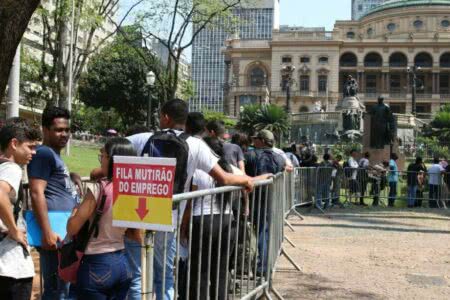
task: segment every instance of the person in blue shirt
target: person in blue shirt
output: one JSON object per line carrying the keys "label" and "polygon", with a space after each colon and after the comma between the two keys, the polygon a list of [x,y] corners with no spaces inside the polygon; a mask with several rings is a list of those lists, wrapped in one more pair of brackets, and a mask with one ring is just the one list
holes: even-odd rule
{"label": "person in blue shirt", "polygon": [[[52,299],[75,299],[76,296],[74,287],[69,284],[62,281],[57,275],[58,266],[57,247],[64,237],[58,236],[50,226],[49,216],[48,211],[63,211],[70,212],[79,203],[79,196],[71,175],[68,170],[60,155],[61,150],[67,145],[70,137],[70,127],[69,123],[70,115],[66,109],[55,107],[47,107],[44,111],[42,117],[43,141],[43,145],[37,147],[36,154],[28,166],[28,172],[32,206],[36,218],[42,232],[42,237],[41,246],[38,250],[40,254],[40,264],[43,276],[44,286],[43,300]],[[58,224],[65,228],[67,224]]]}
{"label": "person in blue shirt", "polygon": [[388,177],[389,189],[388,203],[389,207],[394,207],[395,199],[396,201],[397,191],[397,184],[399,179],[398,168],[397,163],[398,157],[396,153],[392,153],[390,157],[391,158],[389,162],[389,173]]}

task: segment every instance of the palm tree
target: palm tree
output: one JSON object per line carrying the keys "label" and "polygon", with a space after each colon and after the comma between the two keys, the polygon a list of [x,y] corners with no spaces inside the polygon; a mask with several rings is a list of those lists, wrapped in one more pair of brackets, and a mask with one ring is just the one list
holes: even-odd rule
{"label": "palm tree", "polygon": [[257,130],[258,131],[265,129],[272,131],[277,137],[280,142],[282,137],[282,136],[287,134],[290,129],[290,122],[287,114],[283,108],[276,105],[271,104],[269,105],[251,105],[245,106],[243,111],[240,116],[240,119],[237,125],[238,129],[250,135],[254,134]]}

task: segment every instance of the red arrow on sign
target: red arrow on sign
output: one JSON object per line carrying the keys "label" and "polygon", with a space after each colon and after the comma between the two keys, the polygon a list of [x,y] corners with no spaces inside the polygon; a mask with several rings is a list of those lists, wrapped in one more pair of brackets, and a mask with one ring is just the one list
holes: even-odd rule
{"label": "red arrow on sign", "polygon": [[146,201],[147,199],[143,197],[144,198],[139,198],[139,202],[137,210],[136,208],[135,210],[141,220],[143,220],[149,211],[146,207],[147,201]]}

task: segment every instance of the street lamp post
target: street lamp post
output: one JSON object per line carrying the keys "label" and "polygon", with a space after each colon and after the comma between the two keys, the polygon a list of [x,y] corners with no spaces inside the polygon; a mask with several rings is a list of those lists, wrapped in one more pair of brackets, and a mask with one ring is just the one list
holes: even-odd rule
{"label": "street lamp post", "polygon": [[155,82],[155,75],[153,71],[149,71],[146,76],[146,82],[148,86],[149,96],[148,94],[147,111],[147,124],[146,122],[147,128],[151,128],[152,126],[152,100],[151,89],[153,86]]}
{"label": "street lamp post", "polygon": [[295,66],[293,66],[287,65],[289,66],[284,66],[282,69],[282,85],[283,83],[285,90],[286,88],[286,111],[287,113],[291,113],[291,94],[290,87],[292,83],[292,75],[295,70]]}
{"label": "street lamp post", "polygon": [[413,65],[415,66],[409,67],[407,68],[408,74],[409,72],[412,76],[412,114],[415,118],[416,114],[416,103],[417,89],[417,85],[419,81],[417,77],[417,72],[421,70],[421,67],[417,66]]}

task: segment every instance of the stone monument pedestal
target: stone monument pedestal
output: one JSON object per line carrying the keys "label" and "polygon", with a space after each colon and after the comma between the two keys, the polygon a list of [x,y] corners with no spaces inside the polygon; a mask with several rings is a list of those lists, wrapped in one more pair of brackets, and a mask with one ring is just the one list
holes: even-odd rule
{"label": "stone monument pedestal", "polygon": [[[370,127],[371,129],[371,116],[368,114],[364,114],[364,128],[365,130],[363,136],[363,153],[368,152],[370,153],[370,165],[374,166],[373,165],[381,163],[384,161],[389,161],[391,152],[391,146],[387,145],[382,149],[375,149],[370,147],[371,132]],[[404,170],[405,164],[405,160],[404,156],[399,154],[399,145],[398,141],[395,141],[392,147],[392,152],[397,154],[399,158],[397,161],[397,163],[399,170]]]}

